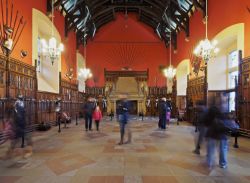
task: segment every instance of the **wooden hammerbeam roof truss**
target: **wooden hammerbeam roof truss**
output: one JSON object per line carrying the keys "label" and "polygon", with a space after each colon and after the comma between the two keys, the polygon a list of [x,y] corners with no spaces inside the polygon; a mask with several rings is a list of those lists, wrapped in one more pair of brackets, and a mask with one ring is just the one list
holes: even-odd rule
{"label": "wooden hammerbeam roof truss", "polygon": [[188,39],[190,34],[189,27],[189,20],[193,13],[196,9],[202,11],[204,18],[205,16],[205,0],[47,0],[47,12],[51,13],[52,2],[54,3],[54,7],[60,11],[61,13],[65,15],[65,33],[66,37],[69,31],[75,31],[77,36],[77,47],[81,44],[86,45],[88,39],[94,37],[97,30],[101,28],[105,24],[115,19],[115,12],[124,12],[126,16],[130,12],[134,12],[138,13],[138,19],[142,22],[152,27],[160,39],[164,41],[166,46],[168,46],[170,41],[170,31],[172,35],[171,42],[175,50],[177,47],[177,35],[179,31],[184,31]]}

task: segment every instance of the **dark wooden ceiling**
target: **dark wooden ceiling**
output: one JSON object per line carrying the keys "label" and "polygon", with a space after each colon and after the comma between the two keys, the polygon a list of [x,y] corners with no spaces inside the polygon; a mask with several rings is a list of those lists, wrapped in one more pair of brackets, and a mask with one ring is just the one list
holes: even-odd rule
{"label": "dark wooden ceiling", "polygon": [[115,12],[124,12],[125,16],[130,12],[134,12],[138,14],[138,20],[152,27],[157,35],[165,42],[166,46],[169,45],[170,35],[170,31],[172,36],[171,42],[175,49],[177,49],[177,35],[179,31],[184,31],[188,39],[189,35],[189,20],[193,13],[196,9],[202,11],[205,17],[205,0],[47,0],[47,11],[51,13],[52,6],[52,2],[54,3],[54,7],[60,11],[65,15],[65,33],[66,37],[69,31],[75,31],[77,35],[77,45],[86,44],[88,39],[93,37],[100,27],[109,22],[115,20]]}

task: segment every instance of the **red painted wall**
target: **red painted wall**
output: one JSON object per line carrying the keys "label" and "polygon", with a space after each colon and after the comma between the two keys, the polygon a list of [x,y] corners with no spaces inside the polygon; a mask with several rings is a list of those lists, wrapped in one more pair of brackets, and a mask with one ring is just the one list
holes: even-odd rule
{"label": "red painted wall", "polygon": [[[168,56],[167,50],[164,44],[157,36],[151,28],[143,23],[138,21],[136,14],[129,14],[128,19],[125,18],[124,14],[116,14],[116,20],[109,23],[99,29],[94,39],[88,42],[87,49],[87,65],[92,71],[94,76],[92,80],[88,82],[88,85],[93,86],[103,86],[104,82],[104,67],[108,70],[119,70],[123,67],[129,66],[133,70],[145,70],[149,69],[149,84],[153,86],[157,85],[160,86],[166,86],[166,80],[163,76],[159,71],[159,66],[168,64],[167,60]],[[80,51],[84,56],[84,50],[81,46]]]}
{"label": "red painted wall", "polygon": [[[137,21],[137,17],[131,13],[126,20],[124,14],[118,14],[116,20],[106,25],[99,29],[94,39],[88,43],[87,50],[87,66],[92,69],[94,76],[90,85],[104,86],[104,68],[111,70],[120,70],[122,67],[129,66],[134,70],[145,70],[149,68],[150,75],[149,81],[149,85],[153,86],[157,84],[159,86],[165,85],[165,78],[160,74],[158,69],[159,65],[164,65],[168,64],[168,49],[166,49],[164,43],[160,41],[152,29],[143,23]],[[250,0],[209,0],[208,11],[209,19],[208,26],[209,38],[212,38],[221,31],[227,27],[237,23],[245,23],[245,57],[250,56],[250,15],[246,7],[250,7]],[[21,37],[14,51],[12,56],[25,62],[31,64],[32,50],[32,7],[46,13],[46,0],[41,0],[37,1],[31,0],[25,0],[25,2],[18,0],[13,0],[15,9],[18,9],[27,21],[27,24]],[[205,26],[202,22],[202,17],[201,13],[197,11],[190,19],[190,42],[184,42],[185,34],[182,32],[178,34],[178,53],[173,55],[173,61],[175,66],[184,59],[189,58],[194,47],[199,41],[205,37]],[[76,58],[75,35],[72,31],[66,39],[64,36],[64,17],[57,12],[55,19],[56,25],[61,35],[65,47],[65,51],[62,55],[62,72],[64,75],[70,64],[76,72]],[[20,49],[28,50],[28,56],[23,59],[20,58]],[[83,55],[83,49],[81,46],[80,51]]]}
{"label": "red painted wall", "polygon": [[[26,21],[27,22],[19,41],[14,50],[11,56],[24,62],[30,64],[32,64],[32,8],[34,8],[46,14],[46,5],[47,1],[45,0],[25,0],[25,2],[21,0],[13,0],[14,7],[14,11],[15,13],[17,9],[22,16],[23,16]],[[64,35],[64,18],[59,12],[55,12],[55,24],[61,36],[63,44],[64,44],[65,50],[62,54],[62,75],[64,75],[67,71],[69,67],[73,67],[74,71],[76,71],[76,37],[74,32],[72,32],[68,35],[68,39]],[[22,59],[20,56],[20,52],[22,49],[27,51],[28,55],[24,58]],[[10,12],[10,7],[9,10]]]}
{"label": "red painted wall", "polygon": [[[94,76],[93,80],[87,84],[92,86],[95,85],[101,86],[104,84],[103,69],[106,68],[109,70],[119,70],[123,67],[129,65],[134,70],[145,70],[149,67],[150,73],[149,85],[154,86],[156,77],[158,80],[158,85],[165,85],[165,80],[160,73],[158,69],[159,65],[168,64],[168,49],[166,50],[163,42],[161,42],[151,28],[142,23],[137,21],[136,16],[129,14],[129,18],[125,19],[124,14],[118,14],[116,20],[104,26],[98,31],[94,40],[89,42],[87,48],[87,66],[92,69]],[[227,27],[239,23],[245,23],[245,57],[250,55],[250,14],[247,10],[246,6],[250,7],[250,0],[224,0],[208,0],[208,35],[210,39]],[[202,12],[196,11],[190,19],[190,33],[189,42],[185,42],[185,33],[180,31],[177,42],[178,44],[178,49],[176,54],[173,54],[172,62],[176,67],[182,60],[190,58],[190,52],[191,54],[198,41],[205,38],[205,25],[202,21]],[[83,53],[83,49],[79,52]]]}
{"label": "red painted wall", "polygon": [[[244,51],[245,53],[244,57],[250,56],[250,14],[247,9],[247,6],[250,7],[250,1],[248,0],[208,0],[208,35],[209,39],[211,39],[224,29],[232,25],[239,23],[245,23],[245,28],[244,32],[245,36],[245,47]],[[178,50],[177,54],[175,54],[173,59],[176,65],[183,60],[190,58],[190,53],[192,53],[193,49],[200,40],[205,38],[205,24],[202,23],[202,13],[197,11],[190,19],[190,42],[184,42],[185,35],[182,31],[178,36]]]}
{"label": "red painted wall", "polygon": [[[25,21],[26,21],[26,25],[20,38],[18,43],[17,43],[16,47],[11,55],[11,57],[13,57],[22,61],[29,64],[32,64],[32,8],[38,9],[39,10],[45,13],[46,11],[46,0],[32,1],[34,0],[26,0],[27,2],[28,3],[18,0],[13,0],[14,10],[15,13],[17,9],[19,12],[19,14],[23,16]],[[20,52],[22,49],[28,52],[28,54],[23,60],[20,56]],[[4,3],[6,2],[4,1],[3,1]]]}

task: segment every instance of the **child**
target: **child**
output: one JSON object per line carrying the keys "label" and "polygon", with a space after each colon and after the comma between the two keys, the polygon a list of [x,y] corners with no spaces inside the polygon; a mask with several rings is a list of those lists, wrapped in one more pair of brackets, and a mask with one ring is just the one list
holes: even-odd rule
{"label": "child", "polygon": [[100,109],[99,106],[97,106],[93,114],[93,118],[95,121],[96,126],[96,130],[99,131],[99,122],[100,122],[102,118],[102,114]]}

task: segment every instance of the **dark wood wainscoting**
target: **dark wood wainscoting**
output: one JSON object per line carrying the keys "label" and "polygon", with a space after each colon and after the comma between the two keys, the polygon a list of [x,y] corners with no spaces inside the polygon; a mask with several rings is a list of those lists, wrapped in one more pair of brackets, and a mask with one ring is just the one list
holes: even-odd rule
{"label": "dark wood wainscoting", "polygon": [[67,80],[62,79],[60,73],[58,76],[60,80],[60,93],[53,93],[38,91],[37,86],[37,75],[35,67],[24,63],[18,60],[0,55],[0,132],[5,126],[5,119],[10,117],[13,107],[18,95],[22,95],[25,103],[26,117],[27,124],[35,127],[39,124],[44,123],[55,123],[57,119],[55,109],[56,105],[55,103],[58,97],[62,99],[62,110],[68,112],[73,119],[78,117],[80,112],[82,111],[85,99],[86,98],[84,93],[78,92],[78,83]]}
{"label": "dark wood wainscoting", "polygon": [[249,57],[240,61],[239,66],[239,74],[238,93],[238,99],[237,103],[238,111],[238,116],[242,130],[243,132],[249,136],[250,136],[250,57]]}

